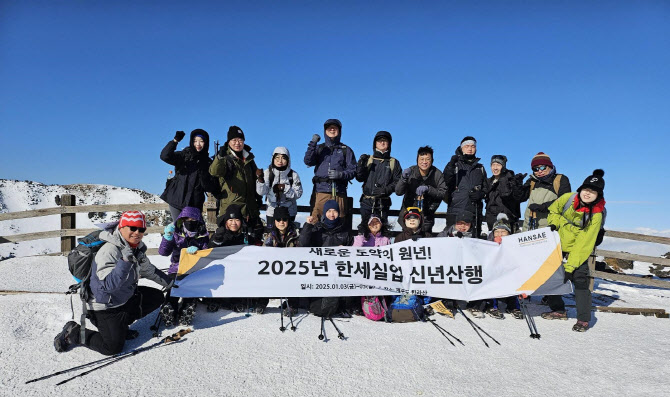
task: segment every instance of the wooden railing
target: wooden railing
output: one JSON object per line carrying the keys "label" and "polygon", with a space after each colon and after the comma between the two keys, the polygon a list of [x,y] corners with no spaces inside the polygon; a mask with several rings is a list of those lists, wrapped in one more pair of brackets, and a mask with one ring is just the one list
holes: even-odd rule
{"label": "wooden railing", "polygon": [[[0,243],[11,243],[48,238],[61,238],[61,251],[50,255],[64,255],[76,246],[76,236],[83,236],[98,229],[93,228],[81,229],[76,228],[76,213],[91,212],[120,212],[128,210],[155,211],[169,211],[168,203],[117,204],[76,206],[75,195],[62,195],[60,207],[5,213],[0,213],[0,221],[5,221],[54,215],[61,215],[61,229],[56,230],[0,236]],[[670,259],[661,258],[629,253],[597,249],[595,254],[607,258],[612,258],[658,264],[665,267],[670,267]],[[670,288],[670,282],[626,275],[602,272],[596,271],[593,276],[605,279],[628,282],[664,288]],[[609,237],[638,241],[670,245],[670,238],[609,230],[604,234]],[[215,230],[217,209],[215,200],[210,197],[205,206],[207,228],[211,231]],[[353,208],[353,200],[350,196],[347,203],[349,210],[346,224],[351,230],[353,214],[360,214],[360,208]],[[147,233],[162,233],[164,226],[147,227]],[[298,213],[310,213],[312,209],[308,206],[298,206]],[[398,216],[400,210],[388,210],[389,216]],[[445,218],[446,214],[442,212],[436,212],[435,218]],[[157,254],[157,249],[149,249],[148,254]]]}

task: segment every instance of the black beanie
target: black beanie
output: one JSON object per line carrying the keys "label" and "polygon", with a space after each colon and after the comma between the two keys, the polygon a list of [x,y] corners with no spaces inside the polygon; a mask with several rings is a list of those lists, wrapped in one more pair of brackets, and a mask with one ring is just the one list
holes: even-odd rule
{"label": "black beanie", "polygon": [[278,206],[280,207],[276,207],[273,214],[273,218],[276,220],[284,219],[289,220],[290,216],[288,208],[283,206]]}
{"label": "black beanie", "polygon": [[228,219],[239,219],[243,221],[243,215],[242,217],[241,207],[235,204],[230,204],[227,208],[224,214],[220,216],[217,220],[217,226],[224,226]]}
{"label": "black beanie", "polygon": [[234,126],[230,126],[227,135],[227,141],[229,141],[235,138],[241,138],[244,142],[245,138],[245,137],[243,132],[240,127]]}
{"label": "black beanie", "polygon": [[499,163],[504,168],[506,168],[507,157],[503,155],[493,155],[491,158],[491,164],[495,163]]}
{"label": "black beanie", "polygon": [[341,134],[342,130],[342,123],[337,119],[329,119],[324,122],[324,131],[329,127],[327,126],[333,125],[337,126]]}
{"label": "black beanie", "polygon": [[598,199],[603,198],[603,193],[605,185],[605,182],[603,178],[604,174],[604,170],[600,169],[593,170],[593,174],[586,178],[580,187],[578,188],[578,192],[585,188],[592,189],[598,193]]}
{"label": "black beanie", "polygon": [[461,144],[463,144],[463,142],[468,141],[474,141],[476,145],[476,139],[474,137],[470,136],[467,136],[462,139]]}
{"label": "black beanie", "polygon": [[461,221],[471,224],[474,222],[474,214],[473,214],[469,211],[462,211],[457,214],[456,218],[456,222]]}

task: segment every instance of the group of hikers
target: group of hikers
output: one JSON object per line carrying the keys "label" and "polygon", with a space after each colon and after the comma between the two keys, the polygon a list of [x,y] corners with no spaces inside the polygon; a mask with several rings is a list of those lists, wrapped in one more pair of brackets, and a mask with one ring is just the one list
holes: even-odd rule
{"label": "group of hikers", "polygon": [[[573,193],[568,177],[558,172],[549,155],[541,152],[531,158],[531,176],[507,169],[507,156],[493,155],[490,162],[491,177],[477,155],[477,140],[470,136],[463,138],[443,170],[434,167],[433,149],[428,145],[418,148],[415,165],[403,169],[397,159],[391,156],[392,136],[388,131],[378,131],[373,138],[372,153],[361,155],[357,162],[352,148],[342,143],[342,123],[335,118],[324,122],[323,144],[318,133],[307,144],[303,162],[314,169],[311,212],[302,228],[296,223],[297,201],[303,194],[302,182],[297,172],[292,169],[290,153],[286,147],[275,147],[267,169],[259,169],[241,127],[230,126],[225,144],[211,158],[209,152],[209,134],[201,129],[192,130],[187,148],[177,152],[177,146],[186,134],[179,130],[161,151],[160,159],[175,167],[175,176],[168,180],[161,198],[168,203],[173,221],[165,227],[158,254],[172,257],[167,275],[152,265],[145,254],[146,247],[142,241],[146,227],[144,215],[138,211],[124,212],[118,223],[99,235],[104,243],[93,260],[89,286],[88,316],[99,331],[83,330],[75,321],[68,322],[54,340],[55,349],[60,352],[80,344],[106,355],[120,353],[126,340],[138,336],[128,325],[161,306],[165,295],[158,289],[136,285],[140,277],[149,278],[167,289],[168,295],[159,313],[167,325],[192,323],[198,300],[169,298],[169,290],[175,279],[182,249],[191,254],[206,248],[236,245],[263,245],[271,247],[321,247],[344,246],[377,247],[412,239],[436,237],[483,238],[500,243],[504,236],[545,226],[559,232],[564,258],[565,279],[574,283],[578,319],[572,330],[582,332],[588,330],[591,313],[590,275],[587,262],[602,235],[604,220],[604,172],[597,168]],[[462,306],[475,316],[503,319],[505,311],[517,319],[523,319],[516,296],[472,302],[442,301],[447,310]],[[347,185],[354,179],[363,184],[360,200],[361,221],[354,237],[344,223],[347,212]],[[251,310],[262,314],[268,303],[268,298],[203,300],[210,312],[222,306],[238,312]],[[207,192],[216,196],[218,206],[217,229],[211,236],[202,215]],[[326,298],[312,298],[307,304],[296,298],[290,298],[281,305],[284,315],[295,315],[302,308],[312,311]],[[546,319],[568,320],[562,296],[546,296],[550,311],[540,315]],[[393,193],[403,198],[397,222],[403,230],[392,234],[388,218]],[[446,227],[437,234],[433,233],[435,212],[443,201],[447,204]],[[341,299],[340,310],[362,315],[365,306],[359,298]],[[263,198],[267,205],[265,226],[259,215]],[[400,296],[390,303],[406,303],[408,297]],[[424,304],[439,298],[417,297]],[[488,235],[482,235],[482,222],[487,223]],[[528,202],[525,213],[521,213],[522,202]]]}

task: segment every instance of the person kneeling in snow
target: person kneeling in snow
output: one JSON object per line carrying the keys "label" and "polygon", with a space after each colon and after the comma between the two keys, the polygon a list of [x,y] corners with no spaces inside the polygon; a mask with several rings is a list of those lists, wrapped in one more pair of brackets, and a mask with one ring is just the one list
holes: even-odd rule
{"label": "person kneeling in snow", "polygon": [[[575,193],[567,193],[559,197],[549,208],[548,222],[552,230],[557,230],[559,234],[564,257],[565,279],[573,282],[577,312],[577,322],[573,327],[573,331],[582,332],[588,330],[591,313],[592,296],[589,288],[590,280],[588,260],[598,241],[604,219],[605,209],[605,203],[603,192],[605,184],[603,170],[595,169],[592,176],[587,177]],[[551,311],[540,315],[545,319],[556,319],[567,320],[567,315],[562,297],[553,295],[546,298]]]}
{"label": "person kneeling in snow", "polygon": [[97,253],[92,263],[90,282],[91,297],[87,303],[91,322],[97,327],[99,331],[85,330],[85,340],[80,340],[80,325],[73,321],[66,323],[61,332],[54,338],[54,346],[57,352],[67,351],[71,346],[82,344],[91,349],[105,355],[113,355],[122,352],[126,340],[138,337],[138,331],[129,330],[129,325],[158,308],[164,300],[163,292],[155,288],[137,285],[139,278],[146,278],[166,287],[170,286],[171,278],[151,264],[145,253],[147,247],[142,241],[146,228],[145,215],[139,211],[128,211],[123,213],[117,227],[110,231],[105,230],[100,233],[99,238],[105,242]]}
{"label": "person kneeling in snow", "polygon": [[[202,216],[201,212],[198,208],[186,206],[179,214],[176,221],[166,226],[164,232],[158,251],[160,255],[165,256],[171,255],[171,264],[167,274],[175,279],[178,269],[182,249],[186,249],[188,254],[194,254],[198,250],[206,248],[209,242],[209,234]],[[178,312],[178,322],[183,325],[191,325],[195,311],[197,300],[193,298],[187,299],[182,299],[179,305],[179,298],[169,298],[168,303],[161,308],[161,315],[166,326],[172,326],[175,322],[175,317]]]}

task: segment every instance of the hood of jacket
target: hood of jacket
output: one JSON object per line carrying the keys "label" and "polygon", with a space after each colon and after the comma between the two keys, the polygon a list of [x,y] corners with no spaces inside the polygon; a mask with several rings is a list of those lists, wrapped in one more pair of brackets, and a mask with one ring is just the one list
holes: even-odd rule
{"label": "hood of jacket", "polygon": [[392,138],[391,134],[387,131],[379,131],[379,133],[378,131],[373,139],[372,149],[372,153],[375,154],[374,157],[380,157],[382,154],[377,151],[375,143],[378,138],[383,137],[387,139],[388,143],[388,148],[387,152],[382,155],[388,155],[388,157],[390,157],[392,145]]}
{"label": "hood of jacket", "polygon": [[[208,158],[209,154],[209,135],[205,130],[201,129],[194,129],[190,134],[189,147],[195,153],[204,153]],[[202,135],[204,142],[204,146],[201,152],[197,152],[195,148],[193,143],[194,139],[198,135]]]}
{"label": "hood of jacket", "polygon": [[273,152],[269,168],[270,168],[274,170],[277,168],[274,166],[274,158],[276,154],[286,155],[288,159],[287,163],[286,170],[282,171],[276,171],[281,172],[287,172],[291,170],[291,158],[289,150],[285,147],[276,147]]}
{"label": "hood of jacket", "polygon": [[477,157],[476,158],[476,153],[470,158],[462,152],[462,148],[459,145],[455,151],[456,156],[458,157],[459,161],[464,162],[462,163],[473,165],[478,163],[481,159]]}

